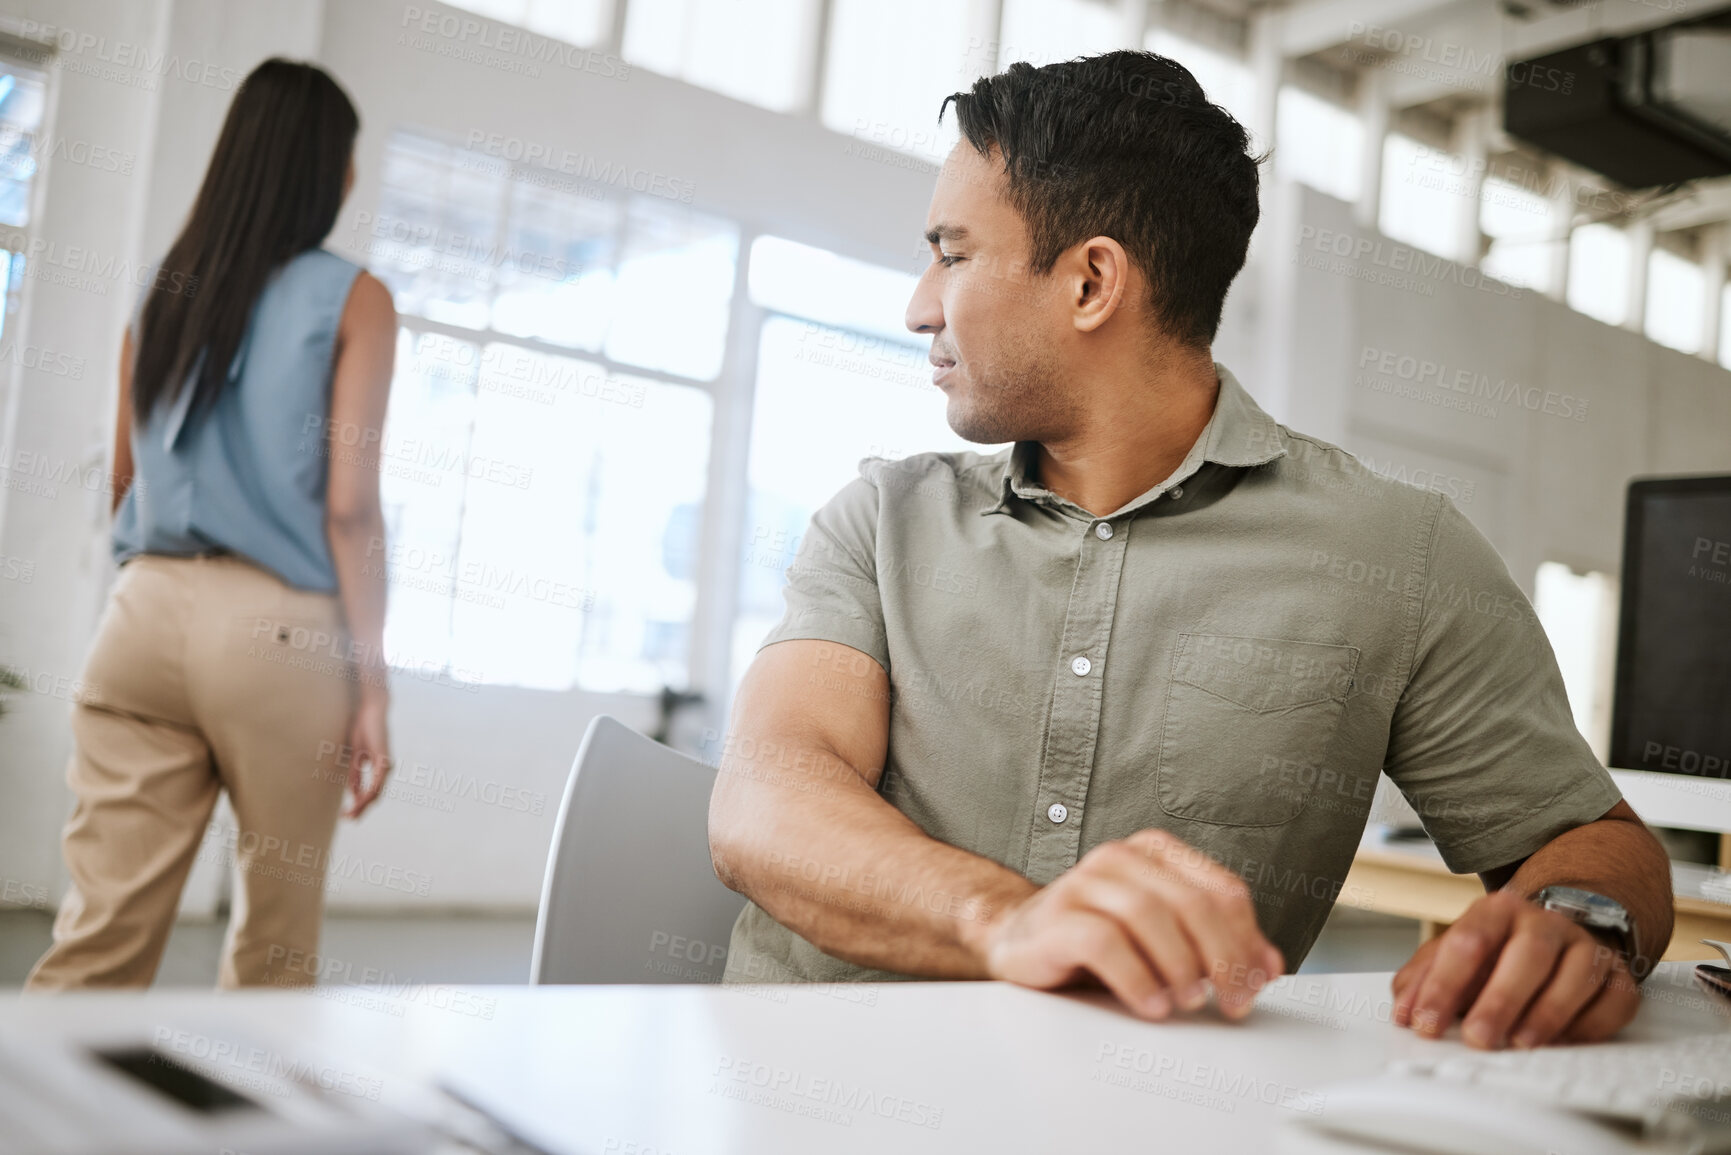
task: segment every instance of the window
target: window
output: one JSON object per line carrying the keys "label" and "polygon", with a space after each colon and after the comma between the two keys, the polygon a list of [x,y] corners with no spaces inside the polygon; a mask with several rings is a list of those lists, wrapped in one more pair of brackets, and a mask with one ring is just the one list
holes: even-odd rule
{"label": "window", "polygon": [[818,6],[815,0],[630,0],[622,49],[627,60],[658,72],[776,111],[793,111],[803,102],[810,74]]}
{"label": "window", "polygon": [[1359,195],[1362,128],[1359,116],[1337,105],[1298,88],[1283,86],[1278,93],[1276,164],[1279,174],[1345,201],[1356,201]]}
{"label": "window", "polygon": [[[514,185],[507,244],[515,259],[507,258],[498,278],[498,291],[484,320],[477,311],[476,322],[513,336],[534,338],[576,349],[598,351],[605,342],[615,301],[614,268],[625,208],[615,199],[590,200],[547,193],[532,186]],[[532,255],[558,252],[555,262],[540,262]]]}
{"label": "window", "polygon": [[830,325],[885,337],[896,343],[916,348],[921,354],[922,375],[930,372],[923,355],[928,341],[909,332],[903,320],[917,277],[773,236],[761,236],[754,241],[750,255],[748,280],[751,300],[770,311],[802,317]]}
{"label": "window", "polygon": [[1039,66],[1134,45],[1125,36],[1125,18],[1120,7],[1109,0],[1003,0],[996,69],[1001,71],[1018,60]]}
{"label": "window", "polygon": [[612,323],[603,351],[612,359],[697,379],[714,379],[723,361],[738,249],[738,231],[731,223],[689,212],[671,211],[642,198],[632,198],[627,216],[627,229],[615,278]]}
{"label": "window", "polygon": [[31,191],[38,164],[41,124],[44,109],[45,89],[41,80],[11,69],[0,61],[0,224],[23,228],[30,224]]}
{"label": "window", "polygon": [[[1439,255],[1458,259],[1455,240],[1463,208],[1459,182],[1416,180],[1417,175],[1437,170],[1463,172],[1466,162],[1451,154],[1430,148],[1403,134],[1390,133],[1385,140],[1383,187],[1379,229],[1384,235]],[[1467,259],[1477,262],[1476,252]]]}
{"label": "window", "polygon": [[[514,685],[650,692],[686,681],[687,628],[695,605],[697,532],[705,489],[712,401],[701,389],[610,373],[598,364],[497,344],[482,349],[461,532],[456,555],[458,576],[483,596],[460,596],[452,602],[451,665],[481,672],[508,671]],[[527,386],[544,396],[522,397]]]}
{"label": "window", "polygon": [[1495,177],[1487,177],[1481,190],[1480,230],[1493,240],[1480,265],[1484,272],[1504,282],[1546,292],[1551,290],[1552,254],[1558,241],[1554,234],[1553,206],[1547,198],[1517,184]]}
{"label": "window", "polygon": [[1650,256],[1644,329],[1650,340],[1692,355],[1700,350],[1703,325],[1703,311],[1705,291],[1704,276],[1700,266],[1663,249],[1655,248]]}
{"label": "window", "polygon": [[392,290],[403,324],[380,459],[388,542],[377,561],[391,576],[385,647],[392,663],[421,676],[549,689],[650,692],[688,682],[689,633],[696,596],[696,555],[709,458],[712,400],[695,382],[717,375],[725,342],[738,240],[735,226],[663,198],[564,182],[402,132],[387,145],[379,204],[363,249]]}
{"label": "window", "polygon": [[[0,235],[0,340],[9,342],[13,319],[20,306],[22,284],[26,271],[26,257],[35,183],[40,156],[63,144],[44,136],[45,84],[39,73],[19,68],[0,58],[0,224],[19,231]],[[15,358],[13,368],[0,374],[0,414],[6,410],[6,396],[16,381],[18,371]],[[8,432],[0,419],[0,436]]]}
{"label": "window", "polygon": [[610,25],[613,6],[612,0],[447,0],[449,6],[463,9],[493,19],[523,27],[539,34],[576,44],[593,45],[604,40]]}
{"label": "window", "polygon": [[392,664],[457,680],[540,688],[648,692],[687,681],[688,626],[696,599],[695,558],[709,451],[712,400],[700,389],[610,372],[598,364],[498,343],[479,345],[437,333],[404,331],[399,338],[399,366],[380,458],[387,533],[379,559],[392,574],[386,645]]}
{"label": "window", "polygon": [[1567,303],[1577,311],[1611,325],[1623,325],[1627,312],[1630,254],[1629,240],[1621,230],[1607,224],[1599,223],[1577,227],[1571,235]]}
{"label": "window", "polygon": [[[783,571],[795,556],[812,513],[855,477],[862,457],[900,458],[918,452],[970,450],[989,454],[1002,447],[967,443],[947,427],[944,396],[931,382],[927,340],[905,332],[898,338],[889,335],[911,295],[916,278],[766,236],[752,245],[751,295],[760,305],[779,311],[762,328],[748,469],[749,497],[740,573],[740,594],[731,650],[735,685],[766,634],[782,616]],[[812,300],[809,313],[797,303]]]}
{"label": "window", "polygon": [[946,95],[968,88],[976,77],[992,70],[993,59],[985,53],[992,39],[971,25],[969,0],[832,0],[821,119],[828,128],[854,137],[865,145],[909,153],[940,164],[957,138],[953,111],[939,126],[939,109]]}
{"label": "window", "polygon": [[1225,108],[1244,126],[1251,128],[1255,121],[1255,90],[1254,79],[1248,67],[1241,60],[1156,27],[1147,34],[1145,44],[1147,49],[1175,60],[1191,72],[1210,101]]}
{"label": "window", "polygon": [[[509,259],[491,261],[488,242],[498,234],[505,198],[511,192],[506,166],[488,163],[484,172],[458,160],[458,150],[406,133],[396,133],[385,149],[382,165],[379,210],[367,227],[372,235],[363,242],[376,274],[391,287],[397,310],[437,321],[479,329],[491,325],[492,293]],[[479,246],[469,245],[469,238],[483,238]]]}
{"label": "window", "polygon": [[[705,381],[716,376],[722,361],[738,241],[735,225],[682,207],[691,189],[681,180],[561,157],[557,168],[511,160],[398,132],[385,149],[378,213],[365,223],[365,250],[396,297],[397,310],[449,325],[535,339]],[[661,189],[657,195],[619,193],[620,184]],[[585,172],[601,174],[601,181],[582,179]]]}
{"label": "window", "polygon": [[1534,607],[1556,656],[1576,724],[1601,762],[1607,758],[1618,610],[1616,580],[1598,571],[1579,573],[1557,562],[1544,562],[1536,574]]}

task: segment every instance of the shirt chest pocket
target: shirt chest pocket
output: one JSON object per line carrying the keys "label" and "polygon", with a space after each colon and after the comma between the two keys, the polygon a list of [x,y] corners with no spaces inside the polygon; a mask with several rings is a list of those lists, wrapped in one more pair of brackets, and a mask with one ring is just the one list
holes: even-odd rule
{"label": "shirt chest pocket", "polygon": [[1283,639],[1187,633],[1179,635],[1162,723],[1157,774],[1157,793],[1161,808],[1174,817],[1225,825],[1270,826],[1289,822],[1303,810],[1329,754],[1355,679],[1360,650],[1353,646]]}

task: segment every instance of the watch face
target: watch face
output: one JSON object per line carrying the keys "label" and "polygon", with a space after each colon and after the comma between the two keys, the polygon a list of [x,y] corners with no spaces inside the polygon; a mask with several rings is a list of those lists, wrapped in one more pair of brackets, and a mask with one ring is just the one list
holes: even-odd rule
{"label": "watch face", "polygon": [[1621,927],[1626,922],[1626,912],[1620,903],[1605,896],[1576,888],[1564,887],[1550,887],[1544,893],[1544,906],[1548,909],[1576,912],[1583,916],[1582,921],[1593,926]]}

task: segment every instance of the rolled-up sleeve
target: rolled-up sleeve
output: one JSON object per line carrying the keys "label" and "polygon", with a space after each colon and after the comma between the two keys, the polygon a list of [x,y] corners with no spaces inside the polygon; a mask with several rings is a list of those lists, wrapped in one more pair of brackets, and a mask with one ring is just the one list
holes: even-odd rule
{"label": "rolled-up sleeve", "polygon": [[1436,519],[1423,575],[1422,609],[1417,626],[1410,677],[1392,720],[1385,770],[1416,810],[1450,870],[1458,873],[1481,872],[1524,859],[1565,831],[1601,818],[1623,795],[1575,725],[1557,662],[1537,615],[1492,546],[1446,497],[1438,495],[1428,512]]}
{"label": "rolled-up sleeve", "polygon": [[876,545],[879,491],[862,470],[862,476],[850,482],[814,514],[786,574],[784,615],[758,647],[795,639],[823,640],[847,646],[871,656],[888,673],[890,665],[882,603],[877,580]]}

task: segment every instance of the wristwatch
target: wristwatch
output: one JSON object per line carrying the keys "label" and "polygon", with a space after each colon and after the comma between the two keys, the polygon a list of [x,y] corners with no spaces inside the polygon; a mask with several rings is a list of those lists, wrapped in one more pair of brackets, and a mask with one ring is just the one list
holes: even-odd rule
{"label": "wristwatch", "polygon": [[1621,903],[1604,895],[1575,887],[1552,885],[1543,888],[1533,896],[1533,901],[1545,909],[1558,912],[1590,930],[1606,931],[1619,941],[1626,960],[1633,962],[1636,956],[1637,938],[1634,918]]}

